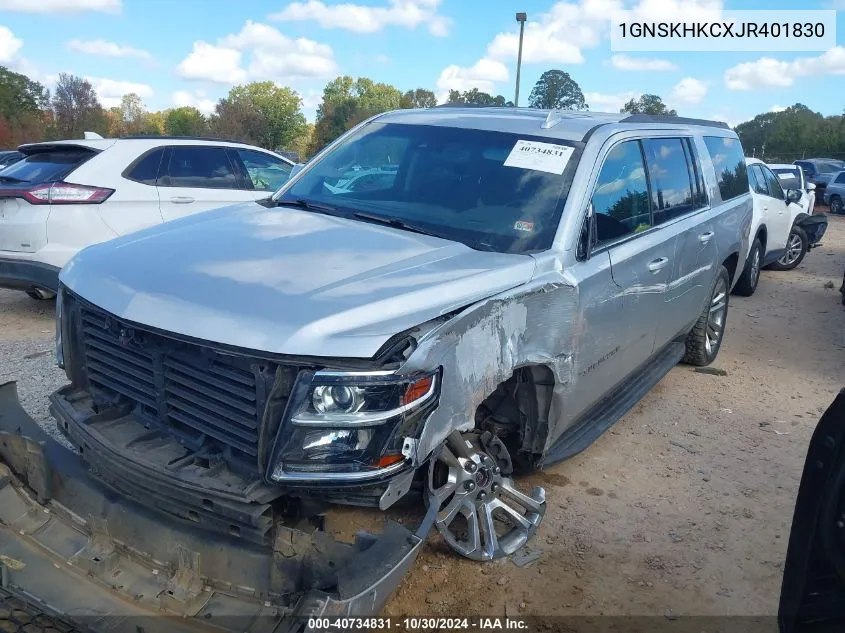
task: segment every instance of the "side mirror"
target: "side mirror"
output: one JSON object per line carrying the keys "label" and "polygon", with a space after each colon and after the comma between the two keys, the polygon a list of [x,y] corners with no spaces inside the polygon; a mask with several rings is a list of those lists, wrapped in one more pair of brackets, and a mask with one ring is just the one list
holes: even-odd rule
{"label": "side mirror", "polygon": [[815,184],[810,182],[806,184],[806,188],[807,192],[813,191],[816,189],[816,185]]}
{"label": "side mirror", "polygon": [[787,202],[792,203],[796,203],[800,202],[803,194],[799,189],[789,189],[786,193],[786,198]]}

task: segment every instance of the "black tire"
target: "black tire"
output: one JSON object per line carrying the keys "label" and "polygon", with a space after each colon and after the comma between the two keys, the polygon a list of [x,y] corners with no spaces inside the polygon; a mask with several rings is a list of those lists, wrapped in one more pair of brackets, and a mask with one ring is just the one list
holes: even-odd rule
{"label": "black tire", "polygon": [[842,214],[845,206],[841,197],[837,195],[832,195],[829,201],[829,209],[832,214]]}
{"label": "black tire", "polygon": [[749,297],[753,295],[755,291],[759,281],[762,258],[762,246],[759,240],[755,238],[750,250],[744,266],[743,271],[732,292],[740,296]]}
{"label": "black tire", "polygon": [[[726,267],[722,265],[714,282],[707,302],[695,325],[687,336],[685,343],[687,349],[681,362],[696,366],[705,366],[711,364],[717,356],[724,337],[729,304],[730,277]],[[720,319],[716,320],[717,315],[721,315]]]}
{"label": "black tire", "polygon": [[787,271],[792,270],[800,264],[808,251],[809,241],[807,234],[801,227],[796,225],[792,227],[787,244],[787,253],[781,258],[768,266],[769,269],[777,271]]}
{"label": "black tire", "polygon": [[56,295],[50,291],[42,291],[39,289],[35,289],[31,288],[31,289],[26,290],[26,294],[31,298],[35,300],[41,301],[45,301],[55,299]]}

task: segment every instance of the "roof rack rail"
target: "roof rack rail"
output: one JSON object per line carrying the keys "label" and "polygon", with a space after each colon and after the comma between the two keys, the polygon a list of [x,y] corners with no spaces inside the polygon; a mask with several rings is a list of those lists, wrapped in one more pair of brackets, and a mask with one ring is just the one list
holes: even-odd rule
{"label": "roof rack rail", "polygon": [[124,136],[120,136],[119,139],[124,140],[177,140],[200,141],[209,141],[235,143],[251,145],[252,144],[242,140],[215,137],[195,136],[161,135],[128,135]]}
{"label": "roof rack rail", "polygon": [[447,103],[434,106],[434,107],[439,108],[446,108],[450,107],[461,108],[493,108],[514,107],[514,106],[487,104],[465,103]]}
{"label": "roof rack rail", "polygon": [[618,121],[621,123],[671,123],[723,128],[724,129],[730,129],[730,126],[724,122],[701,119],[681,117],[669,115],[634,114]]}

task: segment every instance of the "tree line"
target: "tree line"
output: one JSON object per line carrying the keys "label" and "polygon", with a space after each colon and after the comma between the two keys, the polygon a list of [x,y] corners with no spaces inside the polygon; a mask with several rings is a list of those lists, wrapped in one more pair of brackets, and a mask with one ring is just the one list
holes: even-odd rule
{"label": "tree line", "polygon": [[[434,92],[424,88],[402,91],[396,87],[364,77],[339,76],[325,85],[314,124],[308,124],[302,111],[302,98],[295,90],[267,81],[234,86],[207,117],[192,105],[149,112],[138,94],[124,94],[118,107],[103,107],[92,84],[82,77],[61,73],[52,94],[40,83],[0,65],[0,148],[10,148],[22,143],[82,137],[87,130],[109,137],[138,135],[209,136],[235,139],[272,150],[292,152],[305,160],[351,127],[380,112],[406,108],[430,108],[439,104]],[[845,119],[841,116],[824,117],[799,103],[782,111],[765,113],[735,127],[748,153],[791,160],[805,156],[845,156]],[[546,70],[529,93],[528,106],[542,109],[589,110],[580,85],[564,70]],[[503,95],[492,95],[475,88],[463,91],[449,90],[447,103],[489,106],[513,106]],[[646,94],[625,103],[620,112],[674,115],[678,112],[667,107],[658,95]]]}

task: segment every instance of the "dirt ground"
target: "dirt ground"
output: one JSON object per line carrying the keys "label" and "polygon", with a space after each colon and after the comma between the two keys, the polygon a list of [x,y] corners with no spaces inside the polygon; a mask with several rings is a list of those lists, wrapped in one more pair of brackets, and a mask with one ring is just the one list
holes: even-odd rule
{"label": "dirt ground", "polygon": [[[690,367],[678,366],[626,416],[588,450],[570,460],[521,481],[522,486],[545,485],[548,502],[547,515],[530,547],[540,551],[540,560],[522,569],[509,560],[485,564],[457,558],[433,532],[414,569],[388,604],[385,615],[771,615],[776,613],[782,569],[795,498],[808,442],[817,421],[843,384],[845,349],[845,314],[838,291],[845,265],[845,217],[832,217],[822,248],[810,252],[800,267],[787,273],[764,272],[756,294],[750,298],[731,297],[726,340],[714,367],[726,370],[726,377],[697,373]],[[31,403],[45,399],[32,385],[52,384],[58,375],[43,351],[52,347],[54,302],[35,302],[22,293],[0,291],[0,351],[7,367],[0,367],[0,376],[18,380],[24,405],[43,422],[44,410]],[[51,373],[50,381],[30,380],[24,373]]]}

